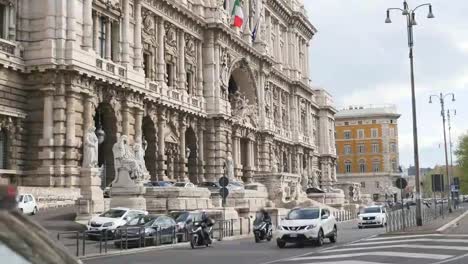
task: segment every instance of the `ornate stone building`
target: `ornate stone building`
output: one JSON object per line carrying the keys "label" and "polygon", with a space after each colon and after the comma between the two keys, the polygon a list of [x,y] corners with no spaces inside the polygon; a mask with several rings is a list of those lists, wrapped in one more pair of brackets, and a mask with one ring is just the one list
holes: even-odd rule
{"label": "ornate stone building", "polygon": [[106,135],[99,147],[99,165],[104,167],[104,185],[110,184],[115,175],[112,147],[120,135],[127,135],[131,142],[143,138],[146,145],[146,166],[153,180],[191,181],[195,183],[217,180],[222,174],[225,160],[231,155],[235,166],[235,177],[247,183],[254,181],[256,176],[277,173],[296,176],[296,184],[326,188],[335,182],[334,109],[331,97],[325,90],[312,88],[309,77],[308,44],[317,31],[308,20],[301,0],[243,0],[245,24],[241,29],[230,27],[230,2],[224,8],[223,1],[209,0],[0,0],[0,18],[3,23],[0,33],[0,150],[1,180],[25,186],[80,188],[86,184],[81,178],[83,134],[93,126]]}

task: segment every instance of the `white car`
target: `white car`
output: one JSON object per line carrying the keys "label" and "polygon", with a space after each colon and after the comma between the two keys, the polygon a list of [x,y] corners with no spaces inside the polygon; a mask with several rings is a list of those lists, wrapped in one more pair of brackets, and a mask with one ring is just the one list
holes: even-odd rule
{"label": "white car", "polygon": [[176,187],[189,188],[193,188],[196,186],[192,183],[188,182],[177,182],[172,186]]}
{"label": "white car", "polygon": [[307,242],[316,242],[317,246],[322,246],[325,238],[329,238],[330,242],[335,243],[337,240],[337,225],[335,217],[331,215],[328,209],[316,207],[317,208],[297,208],[293,209],[288,213],[286,218],[281,221],[278,227],[277,236],[277,246],[280,248],[284,248],[287,243],[295,243],[301,245]]}
{"label": "white car", "polygon": [[369,226],[378,226],[383,227],[385,226],[387,222],[386,215],[386,211],[385,207],[381,206],[370,206],[370,207],[363,208],[365,209],[359,214],[358,227],[360,229]]}
{"label": "white car", "polygon": [[20,194],[17,196],[17,200],[18,208],[22,213],[26,214],[30,214],[34,215],[37,214],[38,210],[38,206],[36,201],[33,195],[31,194]]}
{"label": "white car", "polygon": [[129,208],[118,207],[116,208],[112,208],[105,212],[100,215],[94,217],[89,220],[87,227],[88,231],[87,233],[89,237],[97,237],[102,236],[103,232],[107,232],[107,238],[113,238],[115,234],[116,228],[123,226],[128,222],[133,219],[139,216],[148,214],[148,212],[140,210],[129,209]]}

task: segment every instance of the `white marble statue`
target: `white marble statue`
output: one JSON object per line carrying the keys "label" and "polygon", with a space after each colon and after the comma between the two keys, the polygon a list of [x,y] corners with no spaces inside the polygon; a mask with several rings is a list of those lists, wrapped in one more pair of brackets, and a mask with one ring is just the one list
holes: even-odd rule
{"label": "white marble statue", "polygon": [[88,129],[88,131],[84,137],[83,152],[83,160],[82,167],[85,168],[96,168],[98,165],[98,139],[95,133],[95,127],[93,126]]}
{"label": "white marble statue", "polygon": [[141,177],[141,174],[138,168],[139,166],[134,154],[134,150],[129,146],[127,136],[123,134],[114,145],[112,149],[114,157],[114,165],[117,177],[115,178],[118,179],[119,171],[120,169],[124,168],[128,170],[130,174],[131,180],[137,180],[137,177]]}
{"label": "white marble statue", "polygon": [[133,147],[135,158],[137,165],[135,169],[135,178],[138,179],[145,181],[149,180],[149,173],[146,167],[145,160],[145,152],[146,150],[141,142],[141,140],[137,140],[134,145]]}
{"label": "white marble statue", "polygon": [[234,179],[234,166],[232,158],[230,154],[229,154],[226,159],[226,177],[229,179]]}

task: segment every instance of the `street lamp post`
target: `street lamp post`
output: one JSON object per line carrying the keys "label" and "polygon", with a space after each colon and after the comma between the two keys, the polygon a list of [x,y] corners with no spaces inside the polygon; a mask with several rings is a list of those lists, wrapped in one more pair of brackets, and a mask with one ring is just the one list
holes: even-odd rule
{"label": "street lamp post", "polygon": [[[453,182],[453,174],[454,176],[453,169],[453,152],[452,148],[453,144],[452,145],[451,128],[451,110],[449,109],[448,108],[447,113],[448,126],[449,138],[449,143],[450,149],[449,147],[450,157],[450,174]],[[456,115],[456,110],[452,110],[453,114]],[[455,208],[457,207],[456,205]]]}
{"label": "street lamp post", "polygon": [[449,93],[445,94],[440,93],[439,95],[431,95],[429,98],[429,103],[432,103],[432,98],[434,97],[438,99],[439,99],[441,106],[441,112],[443,128],[444,143],[446,168],[445,169],[446,173],[447,181],[449,185],[448,192],[448,204],[449,212],[453,211],[452,210],[451,192],[452,178],[449,172],[448,153],[447,148],[446,131],[445,127],[446,129],[445,104],[445,98],[448,96],[452,96],[452,101],[455,101],[455,96],[453,93]]}
{"label": "street lamp post", "polygon": [[432,10],[432,5],[428,3],[420,5],[413,9],[411,9],[405,0],[403,3],[403,9],[399,8],[391,8],[387,9],[386,14],[386,18],[385,23],[392,23],[390,16],[390,12],[397,10],[401,11],[403,16],[405,16],[407,21],[408,46],[409,48],[410,70],[411,84],[412,106],[413,132],[414,155],[414,159],[416,172],[415,180],[416,188],[416,222],[418,226],[422,226],[421,202],[420,191],[420,178],[419,161],[418,144],[417,123],[416,108],[415,89],[414,72],[413,49],[414,44],[413,33],[413,27],[417,25],[416,18],[416,12],[419,8],[424,6],[428,6],[429,12],[426,18],[434,18]]}

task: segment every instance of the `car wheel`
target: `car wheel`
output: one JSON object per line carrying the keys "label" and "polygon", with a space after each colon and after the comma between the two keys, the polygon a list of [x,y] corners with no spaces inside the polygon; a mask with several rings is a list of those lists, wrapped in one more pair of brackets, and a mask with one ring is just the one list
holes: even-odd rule
{"label": "car wheel", "polygon": [[280,248],[284,248],[286,244],[286,242],[278,240],[277,241],[277,246]]}
{"label": "car wheel", "polygon": [[336,225],[333,230],[332,236],[329,238],[331,243],[336,243],[337,241],[337,230]]}
{"label": "car wheel", "polygon": [[322,229],[321,228],[318,234],[317,243],[316,241],[317,246],[323,246],[324,242],[324,234]]}
{"label": "car wheel", "polygon": [[36,215],[38,211],[37,207],[35,206],[32,212],[32,215]]}

